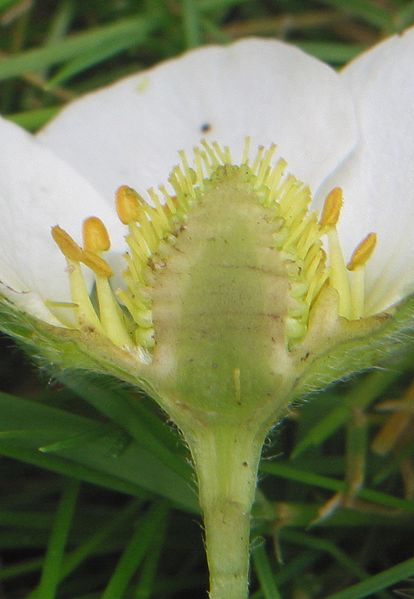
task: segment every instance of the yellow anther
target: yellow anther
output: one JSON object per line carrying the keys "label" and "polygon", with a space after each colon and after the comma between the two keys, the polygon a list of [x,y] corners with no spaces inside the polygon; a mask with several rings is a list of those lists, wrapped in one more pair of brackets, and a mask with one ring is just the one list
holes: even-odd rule
{"label": "yellow anther", "polygon": [[323,227],[332,227],[336,225],[338,221],[340,213],[343,203],[343,193],[341,188],[337,187],[333,188],[326,198],[320,220],[320,225]]}
{"label": "yellow anther", "polygon": [[51,230],[52,237],[65,257],[76,262],[80,262],[82,259],[83,252],[81,248],[65,230],[58,226],[54,226]]}
{"label": "yellow anther", "polygon": [[363,317],[365,312],[365,265],[375,249],[377,238],[376,233],[369,233],[366,237],[357,247],[353,253],[350,261],[347,266],[351,280],[352,311],[351,316],[355,319]]}
{"label": "yellow anther", "polygon": [[71,291],[72,301],[79,325],[82,327],[86,326],[102,333],[102,327],[89,297],[89,292],[82,271],[80,263],[85,261],[85,253],[82,249],[72,238],[68,233],[58,226],[53,226],[51,232],[54,240],[67,259],[69,267],[68,271]]}
{"label": "yellow anther", "polygon": [[377,235],[374,233],[369,233],[360,243],[354,251],[349,262],[347,266],[348,270],[352,271],[359,267],[364,265],[368,261],[372,254],[376,246],[377,240]]}
{"label": "yellow anther", "polygon": [[105,260],[95,253],[87,250],[82,252],[82,256],[81,261],[88,267],[97,275],[107,278],[111,277],[113,273],[111,268]]}
{"label": "yellow anther", "polygon": [[97,253],[109,250],[110,246],[110,238],[104,223],[97,217],[90,217],[83,222],[83,238],[84,250]]}
{"label": "yellow anther", "polygon": [[127,225],[140,220],[140,217],[142,213],[142,205],[146,205],[144,200],[135,190],[125,185],[117,189],[115,201],[118,216],[122,223]]}

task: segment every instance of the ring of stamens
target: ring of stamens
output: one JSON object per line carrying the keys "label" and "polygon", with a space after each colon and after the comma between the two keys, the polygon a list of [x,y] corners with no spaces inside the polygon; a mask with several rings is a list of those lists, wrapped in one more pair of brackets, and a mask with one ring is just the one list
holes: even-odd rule
{"label": "ring of stamens", "polygon": [[[152,289],[157,271],[166,267],[168,255],[191,211],[203,195],[206,186],[224,169],[243,169],[243,175],[254,191],[258,202],[273,213],[274,243],[284,262],[289,284],[288,313],[286,317],[286,338],[289,346],[301,341],[306,334],[310,310],[315,303],[322,288],[327,284],[337,291],[339,300],[339,315],[349,319],[358,319],[364,316],[364,276],[365,266],[375,248],[376,236],[371,232],[356,249],[346,267],[336,228],[343,202],[342,189],[336,188],[328,194],[319,222],[316,213],[308,211],[311,198],[310,189],[292,175],[285,174],[286,163],[282,158],[273,164],[276,145],[266,149],[261,146],[250,160],[250,138],[246,138],[241,165],[234,167],[229,148],[203,140],[194,150],[194,160],[191,166],[186,153],[180,152],[181,163],[172,170],[169,179],[170,189],[163,185],[158,190],[150,189],[148,193],[151,204],[131,188],[122,185],[117,191],[115,202],[119,219],[129,229],[126,238],[128,249],[125,255],[126,269],[123,275],[126,287],[113,292],[110,282],[113,271],[103,256],[110,248],[110,237],[104,225],[96,216],[86,219],[83,226],[83,247],[79,246],[66,231],[57,226],[52,229],[53,238],[66,257],[73,301],[68,306],[74,310],[80,328],[89,327],[106,336],[117,346],[137,350],[143,360],[147,360],[155,343],[152,316]],[[93,271],[96,286],[97,306],[92,302],[83,274],[81,264]],[[322,239],[325,235],[328,240],[328,256],[324,249]]]}

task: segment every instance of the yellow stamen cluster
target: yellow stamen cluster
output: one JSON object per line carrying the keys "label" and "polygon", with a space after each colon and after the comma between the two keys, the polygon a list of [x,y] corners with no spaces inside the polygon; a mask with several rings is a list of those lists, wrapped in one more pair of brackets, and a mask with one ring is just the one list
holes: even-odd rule
{"label": "yellow stamen cluster", "polygon": [[[110,249],[110,241],[108,233],[102,221],[96,217],[90,217],[83,223],[83,249],[74,241],[67,232],[57,226],[52,228],[52,236],[66,258],[68,263],[68,271],[73,302],[71,306],[75,309],[78,322],[81,327],[92,329],[108,337],[114,344],[119,346],[130,345],[130,338],[126,329],[124,316],[121,308],[114,297],[109,283],[109,279],[113,273],[108,263],[99,254]],[[99,313],[95,308],[90,298],[85,279],[81,269],[81,262],[94,272],[99,308]]]}
{"label": "yellow stamen cluster", "polygon": [[[191,167],[185,152],[180,152],[181,164],[173,169],[169,178],[170,192],[165,185],[148,191],[150,203],[129,187],[121,186],[116,193],[116,208],[120,221],[129,228],[126,240],[129,249],[125,256],[127,267],[123,275],[127,287],[114,293],[109,281],[113,273],[111,267],[101,255],[110,249],[110,238],[102,221],[96,217],[89,217],[83,224],[83,247],[79,246],[64,230],[57,226],[52,229],[53,238],[67,259],[73,304],[68,304],[75,310],[79,326],[92,328],[108,337],[117,347],[138,348],[144,358],[155,343],[152,316],[152,289],[157,270],[165,268],[169,254],[192,209],[201,198],[206,185],[225,168],[242,169],[259,202],[273,214],[274,234],[274,246],[279,252],[285,266],[289,284],[288,313],[286,317],[286,336],[289,343],[300,341],[306,335],[309,313],[324,285],[328,284],[339,293],[339,314],[352,320],[364,316],[364,274],[365,264],[374,250],[376,234],[370,233],[357,247],[347,267],[344,261],[336,228],[343,202],[342,189],[336,188],[327,196],[319,223],[315,213],[309,211],[311,193],[308,187],[291,175],[285,175],[286,162],[282,159],[273,164],[276,145],[267,149],[260,147],[250,159],[250,138],[245,143],[241,166],[234,167],[229,149],[204,140],[194,150],[194,161]],[[81,267],[81,263],[93,271],[96,284],[97,307],[91,301]],[[325,234],[328,238],[329,254],[324,251],[322,239]]]}
{"label": "yellow stamen cluster", "polygon": [[116,206],[119,219],[130,229],[126,239],[130,251],[125,255],[128,267],[124,273],[124,279],[127,285],[127,289],[118,291],[118,297],[127,308],[135,324],[134,343],[146,349],[151,349],[154,344],[154,336],[151,305],[151,285],[153,278],[153,271],[162,267],[163,262],[162,255],[168,248],[168,244],[174,241],[172,234],[172,222],[170,209],[171,201],[167,204],[162,204],[157,194],[152,190],[148,191],[155,206],[151,206],[137,193],[127,186],[123,186],[118,189],[116,196]]}
{"label": "yellow stamen cluster", "polygon": [[364,287],[365,265],[375,249],[377,238],[376,233],[370,233],[356,248],[347,266],[344,259],[339,238],[336,227],[343,203],[343,196],[341,188],[334,188],[327,196],[320,221],[321,230],[327,235],[330,253],[329,284],[338,292],[339,302],[339,314],[349,319],[358,319],[364,316],[364,301],[365,291]]}
{"label": "yellow stamen cluster", "polygon": [[320,228],[315,214],[308,211],[312,199],[310,189],[292,175],[283,176],[286,166],[285,160],[279,160],[274,167],[269,164],[277,147],[273,146],[263,155],[260,147],[251,169],[257,178],[255,187],[261,196],[262,205],[273,209],[276,228],[274,236],[276,246],[285,261],[290,287],[290,299],[286,324],[287,338],[292,341],[302,339],[306,332],[309,311],[327,278],[326,257],[322,245]]}

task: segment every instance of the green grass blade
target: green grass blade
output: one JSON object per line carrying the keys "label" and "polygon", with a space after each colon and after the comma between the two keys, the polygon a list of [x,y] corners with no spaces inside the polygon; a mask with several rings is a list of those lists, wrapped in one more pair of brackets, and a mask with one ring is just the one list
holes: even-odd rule
{"label": "green grass blade", "polygon": [[101,599],[122,599],[132,577],[141,563],[151,545],[151,541],[159,528],[165,521],[167,514],[167,509],[165,505],[157,503],[148,511],[146,516],[142,518],[133,534],[129,543],[126,547],[104,592]]}
{"label": "green grass blade", "polygon": [[107,539],[116,534],[120,527],[127,522],[132,520],[142,502],[133,500],[124,508],[120,512],[115,514],[111,521],[105,524],[94,534],[78,547],[66,556],[62,569],[60,580],[61,580],[70,574],[86,560],[90,557],[93,557],[94,553],[104,544]]}
{"label": "green grass blade", "polygon": [[395,19],[398,30],[402,30],[408,27],[413,23],[414,17],[414,1],[411,1],[401,7],[397,14]]}
{"label": "green grass blade", "polygon": [[18,3],[18,0],[0,0],[0,10],[4,10],[10,6],[11,6]]}
{"label": "green grass blade", "polygon": [[199,10],[203,11],[224,10],[238,6],[249,3],[249,0],[199,0]]}
{"label": "green grass blade", "polygon": [[81,73],[87,69],[92,67],[118,54],[131,46],[131,40],[127,38],[116,39],[104,44],[100,47],[95,48],[92,52],[87,52],[76,58],[68,62],[55,76],[50,79],[45,87],[47,91]]}
{"label": "green grass blade", "polygon": [[35,559],[21,561],[9,566],[3,566],[0,570],[0,581],[5,581],[14,578],[18,578],[37,571],[41,570],[42,565],[44,560],[41,558],[33,558]]}
{"label": "green grass blade", "polygon": [[258,578],[264,599],[282,599],[276,585],[275,578],[272,571],[270,563],[263,544],[261,544],[255,548],[252,555],[254,568],[256,574]]}
{"label": "green grass blade", "polygon": [[[303,452],[312,447],[317,447],[321,444],[347,421],[350,416],[350,409],[344,404],[333,409],[324,417],[299,440],[292,453],[292,459],[298,458]],[[314,401],[319,401],[316,397]]]}
{"label": "green grass blade", "polygon": [[9,115],[8,114],[7,118],[18,125],[32,132],[37,130],[47,123],[53,116],[55,116],[60,109],[60,107],[48,107]]}
{"label": "green grass blade", "polygon": [[308,569],[313,563],[319,559],[320,555],[320,551],[313,548],[311,550],[307,550],[302,552],[288,563],[285,563],[278,574],[278,580],[279,586],[282,586],[288,582],[297,578],[303,575],[304,570]]}
{"label": "green grass blade", "polygon": [[184,35],[186,46],[188,48],[192,48],[201,45],[201,31],[199,9],[197,3],[193,0],[181,0],[182,7],[181,8],[182,12]]}
{"label": "green grass blade", "polygon": [[[313,485],[335,492],[342,492],[346,491],[346,482],[334,479],[310,472],[294,468],[285,463],[262,463],[260,467],[261,471],[277,476],[309,485]],[[398,509],[406,510],[407,512],[414,513],[414,501],[402,499],[377,491],[369,489],[361,489],[357,494],[357,496],[372,502]]]}
{"label": "green grass blade", "polygon": [[[126,392],[121,385],[115,383],[110,379],[95,379],[74,373],[71,373],[70,377],[63,374],[57,376],[59,380],[80,397],[84,399],[96,409],[121,426],[141,445],[158,457],[164,464],[186,480],[190,482],[192,475],[192,470],[177,452],[171,451],[173,441],[170,434],[170,440],[167,445],[165,441],[169,429],[162,422],[163,435],[160,440],[160,422],[156,423],[154,419],[145,418],[144,409],[140,402],[139,398]],[[174,436],[175,445],[177,440]]]}
{"label": "green grass blade", "polygon": [[62,40],[70,27],[71,23],[74,19],[75,5],[73,0],[65,0],[56,4],[56,11],[54,14],[50,23],[50,27],[45,42],[46,45],[50,45],[58,42]]}
{"label": "green grass blade", "polygon": [[353,59],[365,49],[364,45],[337,42],[321,41],[314,42],[312,41],[298,41],[297,45],[310,54],[321,60],[332,64],[341,65],[346,63]]}
{"label": "green grass blade", "polygon": [[128,39],[131,47],[143,42],[157,26],[157,20],[153,18],[139,18],[128,19],[113,24],[72,35],[58,43],[26,51],[10,57],[0,62],[0,80],[21,76],[30,71],[36,71],[74,58],[86,53],[95,51],[107,43],[112,43],[116,40],[124,38]]}
{"label": "green grass blade", "polygon": [[150,549],[147,553],[144,563],[143,563],[138,583],[135,592],[134,599],[149,599],[152,597],[156,599],[154,592],[154,587],[156,580],[157,570],[165,541],[167,520],[165,519],[159,526],[154,535]]}
{"label": "green grass blade", "polygon": [[323,4],[333,7],[350,15],[350,16],[357,17],[374,26],[386,31],[392,30],[392,23],[391,16],[388,10],[380,5],[378,2],[372,2],[368,0],[346,0],[346,3],[342,0],[322,0]]}
{"label": "green grass blade", "polygon": [[79,490],[79,482],[69,479],[65,484],[61,499],[57,510],[52,531],[50,537],[44,563],[40,582],[38,588],[26,599],[54,599],[56,596],[63,561],[64,551],[69,531],[72,521]]}
{"label": "green grass blade", "polygon": [[403,562],[367,579],[340,592],[329,595],[326,599],[361,599],[365,597],[373,597],[375,593],[385,589],[401,581],[408,579],[414,575],[414,557]]}
{"label": "green grass blade", "polygon": [[343,551],[336,546],[336,544],[328,540],[313,536],[308,534],[290,530],[288,529],[282,529],[281,534],[281,540],[287,542],[300,545],[304,547],[314,549],[319,552],[323,552],[328,554],[336,560],[340,566],[357,578],[361,580],[368,579],[369,575],[357,562],[352,559]]}
{"label": "green grass blade", "polygon": [[35,450],[16,447],[8,443],[0,443],[0,454],[6,457],[18,460],[62,475],[76,478],[80,480],[122,493],[143,498],[148,497],[142,487],[120,479],[115,476],[111,476],[106,473],[99,472],[86,466],[53,456],[43,456]]}
{"label": "green grass blade", "polygon": [[[131,440],[127,433],[115,425],[109,428],[109,433],[97,437],[95,433],[101,422],[20,398],[0,393],[0,454],[11,457],[57,471],[64,474],[127,492],[134,495],[143,496],[148,492],[167,498],[185,509],[197,512],[197,500],[188,480],[185,480],[163,463],[146,448]],[[52,444],[52,453],[45,453],[45,449]]]}
{"label": "green grass blade", "polygon": [[[315,447],[320,445],[348,421],[351,416],[352,407],[356,407],[362,409],[366,408],[390,386],[401,374],[401,370],[391,370],[377,371],[370,374],[353,387],[352,391],[342,400],[342,404],[335,407],[323,418],[317,422],[297,444],[292,454],[292,458],[295,459],[310,447]],[[313,401],[317,402],[319,397],[314,397]]]}

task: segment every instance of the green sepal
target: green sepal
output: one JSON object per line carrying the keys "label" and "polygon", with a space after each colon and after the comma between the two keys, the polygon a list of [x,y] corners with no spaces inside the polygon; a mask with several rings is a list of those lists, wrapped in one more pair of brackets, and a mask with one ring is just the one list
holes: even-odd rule
{"label": "green sepal", "polygon": [[[319,315],[315,317],[304,343],[291,351],[291,357],[296,366],[296,377],[281,382],[281,389],[274,390],[278,405],[272,406],[268,399],[257,397],[256,415],[254,419],[259,429],[270,427],[283,413],[291,402],[308,394],[324,388],[336,381],[345,379],[355,373],[370,369],[382,364],[393,354],[403,349],[414,328],[414,294],[395,307],[392,313],[380,315],[359,321],[348,321],[336,316],[334,324],[327,322],[330,310],[325,306],[320,306]],[[34,359],[39,366],[49,371],[60,369],[73,369],[108,374],[127,382],[143,390],[154,399],[182,426],[206,424],[211,414],[202,415],[196,406],[185,405],[180,418],[180,409],[166,396],[157,390],[157,381],[149,365],[142,364],[131,354],[118,348],[105,338],[92,331],[86,332],[52,326],[22,311],[5,299],[0,299],[0,328]],[[231,420],[236,421],[239,412],[241,422],[247,420],[243,410],[235,410]],[[327,295],[327,302],[335,303],[333,299]],[[224,406],[223,416],[228,410],[228,406]],[[215,411],[220,411],[216,404]],[[316,329],[315,337],[312,329]]]}
{"label": "green sepal", "polygon": [[[312,392],[323,389],[334,382],[348,378],[353,374],[377,367],[383,367],[386,361],[393,355],[404,350],[414,331],[414,293],[394,307],[392,311],[359,321],[347,321],[339,318],[336,330],[337,337],[325,336],[325,344],[319,330],[319,349],[314,355],[307,366],[299,374],[291,394],[290,400],[298,399]],[[316,328],[319,323],[313,323]]]}
{"label": "green sepal", "polygon": [[145,391],[150,395],[154,395],[148,382],[142,375],[141,369],[143,365],[131,354],[118,348],[106,338],[91,330],[84,331],[54,326],[42,321],[18,308],[4,298],[0,298],[0,330],[7,334],[26,352],[34,359],[38,366],[52,372],[59,369],[69,370],[84,370],[99,373],[108,374],[134,385]]}

